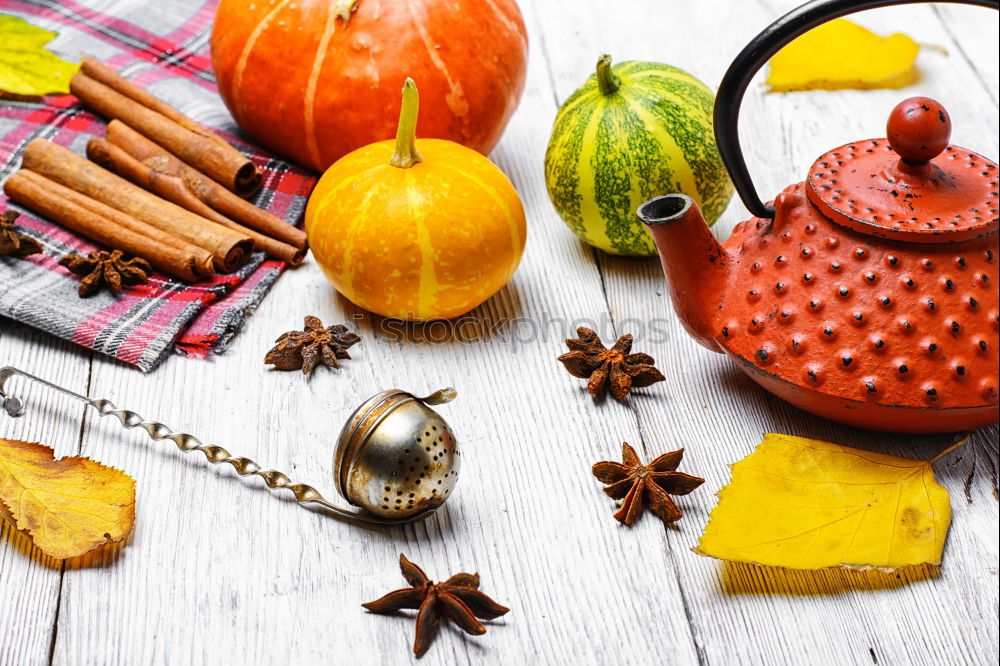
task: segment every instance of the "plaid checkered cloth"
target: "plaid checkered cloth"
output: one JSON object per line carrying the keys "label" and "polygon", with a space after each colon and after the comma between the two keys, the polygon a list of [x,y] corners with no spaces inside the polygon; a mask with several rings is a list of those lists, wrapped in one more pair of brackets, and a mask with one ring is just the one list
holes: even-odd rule
{"label": "plaid checkered cloth", "polygon": [[[107,292],[83,300],[76,295],[78,279],[57,263],[68,252],[90,252],[98,248],[84,238],[12,204],[0,193],[0,210],[15,209],[23,214],[17,221],[19,231],[40,241],[45,253],[21,259],[0,256],[0,325],[4,316],[137,366],[146,373],[154,368],[170,350],[201,356],[223,350],[286,266],[257,252],[239,272],[191,285],[155,272],[147,284],[128,288],[118,298]],[[48,47],[66,59],[77,60],[85,54],[94,55],[142,87],[217,131],[251,158],[264,174],[264,186],[254,203],[293,223],[300,219],[315,179],[309,173],[266,155],[233,135],[237,131],[217,92],[209,58],[209,35],[215,0],[172,0],[163,3],[140,0],[103,0],[98,11],[73,0],[0,0],[0,13],[19,16],[33,24],[60,33]],[[28,101],[0,99],[0,182],[19,168],[21,150],[35,137],[45,137],[82,155],[90,136],[104,136],[105,120],[82,109],[74,97],[66,95]]]}

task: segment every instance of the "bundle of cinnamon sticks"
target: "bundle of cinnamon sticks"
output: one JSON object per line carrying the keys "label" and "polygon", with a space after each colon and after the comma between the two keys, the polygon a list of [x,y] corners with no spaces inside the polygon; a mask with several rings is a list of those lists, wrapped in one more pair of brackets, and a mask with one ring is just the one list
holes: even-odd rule
{"label": "bundle of cinnamon sticks", "polygon": [[71,82],[70,88],[83,104],[111,120],[105,138],[92,138],[86,149],[89,160],[44,138],[33,139],[24,150],[22,169],[7,179],[3,190],[13,200],[105,246],[144,258],[158,270],[185,281],[195,282],[209,277],[214,272],[231,272],[243,264],[255,249],[297,266],[306,254],[305,233],[245,200],[261,188],[262,175],[252,163],[228,143],[176,109],[138,87],[89,55]]}

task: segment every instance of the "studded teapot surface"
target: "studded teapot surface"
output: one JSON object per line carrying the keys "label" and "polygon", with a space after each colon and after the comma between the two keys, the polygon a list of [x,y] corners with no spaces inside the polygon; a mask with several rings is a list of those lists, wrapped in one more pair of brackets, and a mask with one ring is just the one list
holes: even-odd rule
{"label": "studded teapot surface", "polygon": [[756,197],[740,153],[735,121],[743,91],[760,64],[783,44],[814,25],[844,13],[844,2],[813,3],[787,15],[748,46],[722,81],[716,107],[716,133],[722,156],[745,203],[757,216],[737,225],[729,239],[721,246],[708,231],[694,201],[683,195],[669,195],[648,201],[637,211],[658,244],[674,306],[687,330],[706,347],[726,353],[760,385],[796,405],[823,416],[861,427],[904,432],[948,432],[997,422],[1000,361],[1000,313],[998,309],[998,167],[991,159],[949,143],[950,117],[939,103],[927,98],[906,99],[890,113],[886,137],[854,142],[830,151],[816,160],[805,181],[789,186],[766,207]]}

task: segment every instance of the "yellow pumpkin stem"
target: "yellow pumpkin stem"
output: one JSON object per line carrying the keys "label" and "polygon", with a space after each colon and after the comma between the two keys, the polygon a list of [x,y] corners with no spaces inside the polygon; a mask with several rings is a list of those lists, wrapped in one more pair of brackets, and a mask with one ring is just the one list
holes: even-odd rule
{"label": "yellow pumpkin stem", "polygon": [[602,95],[608,95],[617,91],[621,85],[621,79],[612,71],[612,61],[610,55],[606,54],[600,57],[597,63],[596,70],[596,76],[599,89]]}
{"label": "yellow pumpkin stem", "polygon": [[412,79],[408,77],[405,82],[402,92],[402,101],[396,138],[395,149],[390,162],[392,166],[403,168],[409,168],[422,161],[421,157],[416,147],[415,132],[419,108],[419,97],[416,85]]}

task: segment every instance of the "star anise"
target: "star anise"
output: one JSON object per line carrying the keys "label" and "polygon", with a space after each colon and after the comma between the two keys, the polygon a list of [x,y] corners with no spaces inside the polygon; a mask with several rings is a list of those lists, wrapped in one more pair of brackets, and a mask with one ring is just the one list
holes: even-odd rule
{"label": "star anise", "polygon": [[44,251],[41,244],[35,239],[20,233],[14,228],[14,224],[20,214],[9,210],[0,215],[0,256],[12,256],[21,258]]}
{"label": "star anise", "polygon": [[592,469],[594,476],[603,483],[608,484],[603,490],[614,499],[624,499],[618,512],[613,517],[626,525],[632,525],[640,514],[647,501],[654,513],[667,523],[679,520],[683,515],[669,495],[686,495],[702,484],[704,479],[675,471],[685,453],[683,449],[660,455],[647,466],[642,465],[634,449],[627,443],[623,443],[622,463],[606,461],[596,463]]}
{"label": "star anise", "polygon": [[314,316],[306,316],[304,322],[304,330],[284,333],[276,340],[276,344],[267,354],[264,360],[265,364],[270,364],[281,370],[293,370],[302,368],[303,374],[309,374],[320,362],[329,367],[340,369],[339,359],[350,359],[347,349],[361,340],[357,334],[350,332],[346,326],[336,325],[324,328],[321,320]]}
{"label": "star anise", "polygon": [[391,613],[401,609],[417,609],[415,641],[413,647],[414,653],[419,657],[427,650],[437,633],[442,617],[449,619],[467,633],[474,635],[484,634],[487,630],[476,618],[490,620],[506,614],[509,609],[495,602],[479,590],[480,579],[478,574],[459,573],[440,583],[433,583],[420,568],[400,554],[400,567],[404,578],[411,587],[393,591],[375,601],[361,605],[369,611],[375,613]]}
{"label": "star anise", "polygon": [[623,400],[632,388],[649,386],[666,378],[654,366],[655,360],[646,353],[630,353],[633,340],[631,333],[620,337],[611,349],[607,349],[594,331],[584,327],[578,327],[577,332],[579,339],[567,339],[566,343],[571,351],[557,358],[574,377],[588,379],[588,392],[595,397],[601,395],[609,384],[612,395],[619,400]]}
{"label": "star anise", "polygon": [[106,286],[116,295],[121,293],[124,285],[146,284],[152,269],[148,262],[139,257],[125,259],[123,252],[119,250],[91,252],[85,256],[75,253],[63,256],[58,262],[75,275],[82,277],[78,290],[79,297],[88,297],[98,292],[102,286]]}

